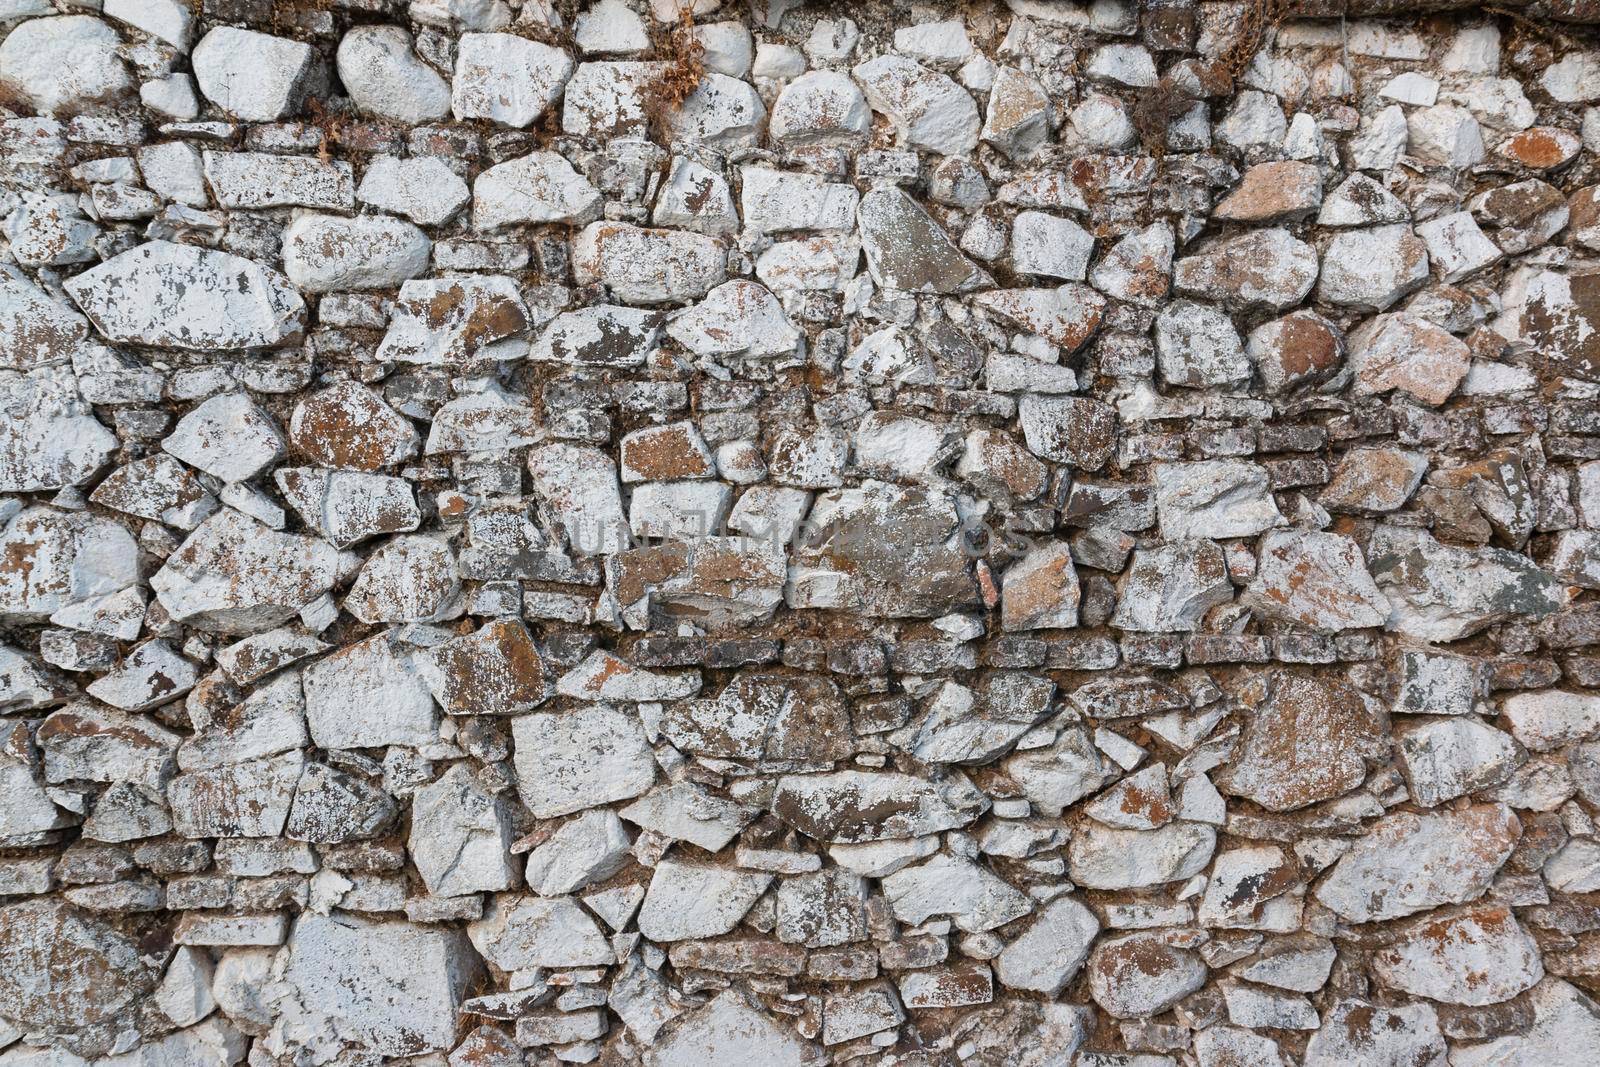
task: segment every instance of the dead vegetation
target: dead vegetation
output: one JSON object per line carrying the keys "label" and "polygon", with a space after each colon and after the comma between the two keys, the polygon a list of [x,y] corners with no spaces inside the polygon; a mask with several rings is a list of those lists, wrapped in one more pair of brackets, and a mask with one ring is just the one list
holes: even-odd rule
{"label": "dead vegetation", "polygon": [[332,160],[334,147],[342,144],[345,126],[350,122],[348,117],[335,111],[321,98],[312,97],[307,99],[304,106],[308,116],[308,125],[317,130],[319,138],[317,152],[319,161],[325,165]]}
{"label": "dead vegetation", "polygon": [[[1209,63],[1201,65],[1195,72],[1204,82],[1218,82],[1216,89],[1228,93],[1248,68],[1253,59],[1277,24],[1290,12],[1291,0],[1248,0],[1236,31],[1226,48]],[[1132,119],[1145,150],[1158,157],[1165,153],[1167,129],[1195,104],[1198,98],[1184,86],[1179,84],[1169,72],[1154,85],[1142,91],[1135,102]]]}
{"label": "dead vegetation", "polygon": [[679,18],[675,24],[652,24],[651,32],[654,54],[669,63],[645,88],[645,108],[652,131],[659,141],[669,141],[668,132],[671,120],[683,103],[700,85],[705,75],[704,48],[694,33],[694,19],[692,4],[686,3],[679,7]]}

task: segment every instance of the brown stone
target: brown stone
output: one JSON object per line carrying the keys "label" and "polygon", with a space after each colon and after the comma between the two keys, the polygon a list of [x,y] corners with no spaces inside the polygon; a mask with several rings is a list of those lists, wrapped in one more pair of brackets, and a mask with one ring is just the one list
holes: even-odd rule
{"label": "brown stone", "polygon": [[1535,170],[1549,170],[1569,162],[1581,150],[1582,142],[1576,135],[1559,127],[1535,126],[1514,135],[1503,142],[1498,149],[1501,154],[1517,163]]}
{"label": "brown stone", "polygon": [[501,620],[489,623],[473,633],[452,640],[423,653],[418,660],[432,692],[447,714],[509,714],[529,710],[544,702],[551,692],[540,652],[521,621]]}
{"label": "brown stone", "polygon": [[1253,223],[1262,223],[1298,220],[1314,212],[1322,202],[1322,184],[1319,170],[1314,164],[1292,161],[1277,161],[1258,164],[1246,171],[1239,185],[1212,210],[1213,220]]}
{"label": "brown stone", "polygon": [[306,398],[295,408],[290,425],[290,438],[294,447],[321,465],[375,472],[416,454],[419,440],[415,427],[371,390],[353,383],[338,383]]}
{"label": "brown stone", "polygon": [[1249,799],[1274,812],[1289,811],[1339,796],[1361,785],[1366,776],[1366,758],[1381,759],[1387,755],[1387,725],[1366,707],[1358,693],[1342,681],[1281,670],[1272,676],[1268,696],[1249,722],[1233,760],[1219,771],[1215,785],[1224,792]]}

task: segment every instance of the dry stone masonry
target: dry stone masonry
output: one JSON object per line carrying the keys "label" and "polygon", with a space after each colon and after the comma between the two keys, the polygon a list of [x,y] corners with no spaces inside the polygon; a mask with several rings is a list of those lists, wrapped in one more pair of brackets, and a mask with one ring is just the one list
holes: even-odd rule
{"label": "dry stone masonry", "polygon": [[553,1067],[1348,1067],[1595,1067],[1600,1029],[1600,6],[1588,0],[861,0],[0,0],[0,1067]]}

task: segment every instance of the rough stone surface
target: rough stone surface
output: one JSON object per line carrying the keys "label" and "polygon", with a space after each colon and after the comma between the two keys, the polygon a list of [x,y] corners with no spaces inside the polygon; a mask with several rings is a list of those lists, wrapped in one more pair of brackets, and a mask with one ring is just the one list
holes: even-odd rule
{"label": "rough stone surface", "polygon": [[0,1067],[883,1065],[887,1067],[1589,1067],[1600,1041],[1600,277],[1600,11],[1575,0],[1313,4],[994,0],[959,5],[635,0],[0,0]]}

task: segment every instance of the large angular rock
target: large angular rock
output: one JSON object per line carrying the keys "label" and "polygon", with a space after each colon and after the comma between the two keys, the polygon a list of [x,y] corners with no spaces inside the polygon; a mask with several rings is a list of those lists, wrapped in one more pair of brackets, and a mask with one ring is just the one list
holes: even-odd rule
{"label": "large angular rock", "polygon": [[633,367],[643,363],[655,349],[659,337],[662,313],[613,305],[597,305],[563,313],[555,318],[531,348],[530,358],[582,366]]}
{"label": "large angular rock", "polygon": [[[1235,847],[1218,857],[1197,914],[1200,923],[1209,928],[1292,931],[1301,925],[1301,876],[1294,860],[1276,845]],[[1281,977],[1268,965],[1253,974],[1256,980],[1282,987],[1287,980]]]}
{"label": "large angular rock", "polygon": [[1403,940],[1373,956],[1373,969],[1379,981],[1390,988],[1444,1003],[1480,1006],[1502,1002],[1536,985],[1545,974],[1536,942],[1519,925],[1510,908],[1499,904],[1461,909],[1444,915],[1431,916],[1406,931]]}
{"label": "large angular rock", "polygon": [[724,799],[690,782],[681,782],[657,788],[620,810],[621,817],[645,829],[674,840],[687,841],[709,852],[717,852],[726,847],[755,816],[755,811]]}
{"label": "large angular rock", "polygon": [[1514,737],[1524,746],[1534,752],[1552,751],[1592,736],[1600,727],[1600,699],[1590,694],[1559,690],[1548,690],[1540,692],[1524,692],[1509,696],[1502,702],[1502,713]]}
{"label": "large angular rock", "polygon": [[109,1053],[118,1019],[153,992],[161,976],[158,962],[140,951],[138,941],[101,918],[54,899],[40,898],[0,907],[0,1016],[21,1028],[38,1029],[75,1037],[79,1050],[90,1055]]}
{"label": "large angular rock", "polygon": [[88,324],[81,315],[34,284],[17,267],[0,267],[0,366],[25,371],[45,364],[65,362],[73,358],[89,334]]}
{"label": "large angular rock", "polygon": [[532,709],[545,701],[551,693],[548,678],[537,647],[520,620],[492,621],[473,633],[459,636],[419,654],[418,665],[436,700],[451,715],[486,714],[514,714]]}
{"label": "large angular rock", "polygon": [[1240,182],[1212,211],[1212,217],[1218,220],[1247,223],[1294,222],[1316,211],[1322,204],[1322,177],[1315,165],[1296,161],[1278,161],[1257,164],[1246,171]]}
{"label": "large angular rock", "polygon": [[916,926],[934,917],[947,916],[961,929],[970,932],[988,931],[1028,914],[1034,907],[1026,895],[1006,881],[970,859],[941,854],[919,865],[904,868],[885,877],[882,882],[884,894],[897,920]]}
{"label": "large angular rock", "polygon": [[1070,353],[1078,350],[1100,329],[1106,306],[1106,299],[1089,287],[1068,282],[1056,289],[1006,289],[979,293],[973,298],[974,304],[1021,330],[1041,336]]}
{"label": "large angular rock", "polygon": [[453,113],[457,120],[485,119],[514,128],[528,127],[561,96],[562,90],[574,72],[574,62],[566,52],[547,44],[508,33],[465,33],[459,38],[451,98]]}
{"label": "large angular rock", "polygon": [[1262,325],[1251,331],[1247,339],[1246,352],[1254,364],[1263,386],[1270,393],[1285,393],[1306,385],[1320,383],[1338,370],[1344,357],[1343,335],[1333,324],[1314,312],[1298,311]]}
{"label": "large angular rock", "polygon": [[0,538],[0,607],[0,616],[12,622],[42,622],[61,609],[123,590],[139,581],[137,544],[122,525],[81,512],[64,512],[42,507],[27,508],[11,519]]}
{"label": "large angular rock", "polygon": [[666,328],[666,333],[696,355],[740,356],[758,358],[789,355],[795,351],[803,335],[791,322],[778,300],[761,284],[736,278],[718,286],[693,308],[675,317]]}
{"label": "large angular rock", "polygon": [[1285,522],[1273,498],[1265,469],[1251,462],[1231,460],[1214,460],[1189,463],[1161,463],[1153,467],[1156,501],[1163,536],[1172,541],[1201,538],[1218,539],[1253,536]]}
{"label": "large angular rock", "polygon": [[1356,541],[1342,535],[1317,531],[1269,531],[1260,540],[1256,575],[1240,601],[1264,617],[1308,629],[1326,632],[1383,625],[1390,616],[1390,605],[1374,583]]}
{"label": "large angular rock", "polygon": [[84,484],[103,468],[119,446],[116,435],[95,418],[71,376],[47,367],[27,375],[7,375],[0,382],[0,492],[41,492]]}
{"label": "large angular rock", "polygon": [[237,838],[273,838],[283,833],[305,761],[303,753],[297,750],[266,759],[238,763],[219,768],[180,775],[173,779],[167,792],[174,832],[183,837],[194,838],[232,837]]}
{"label": "large angular rock", "polygon": [[1175,243],[1173,231],[1168,223],[1158,222],[1129,234],[1113,245],[1094,267],[1089,276],[1090,283],[1097,289],[1117,299],[1143,306],[1155,306],[1165,299],[1169,290]]}
{"label": "large angular rock", "polygon": [[1572,276],[1546,271],[1535,275],[1528,283],[1521,318],[1522,336],[1556,372],[1590,382],[1600,382],[1600,275],[1586,274]]}
{"label": "large angular rock", "polygon": [[273,477],[285,500],[300,514],[308,529],[319,534],[333,546],[342,549],[372,537],[416,530],[422,521],[411,483],[399,478],[351,471],[330,471],[324,468],[278,468]]}
{"label": "large angular rock", "polygon": [[1378,515],[1401,508],[1420,485],[1429,462],[1427,455],[1413,451],[1385,448],[1357,448],[1345,453],[1333,470],[1331,479],[1320,496],[1320,503],[1331,511]]}
{"label": "large angular rock", "polygon": [[510,853],[512,838],[509,809],[503,800],[487,791],[467,764],[457,763],[435,782],[418,790],[412,798],[408,851],[429,893],[442,897],[512,888],[518,875]]}
{"label": "large angular rock", "polygon": [[841,183],[827,182],[814,175],[775,170],[767,167],[748,166],[741,168],[740,212],[746,229],[762,233],[815,230],[848,231],[853,229],[860,195],[853,186]]}
{"label": "large angular rock", "polygon": [[289,279],[303,291],[320,293],[347,290],[389,289],[426,272],[433,243],[418,227],[401,220],[380,216],[365,216],[349,219],[336,216],[307,214],[298,218],[284,231],[284,269]]}
{"label": "large angular rock", "polygon": [[622,552],[607,562],[608,582],[628,625],[639,629],[687,615],[709,629],[722,630],[769,620],[783,600],[788,566],[783,546],[771,540],[771,531],[755,530],[752,537],[706,537],[690,542],[673,540],[657,547]]}
{"label": "large angular rock", "polygon": [[441,279],[413,279],[403,284],[390,327],[378,350],[379,358],[424,365],[450,364],[468,361],[486,346],[521,332],[528,326],[528,314],[516,285],[509,277],[479,276]]}
{"label": "large angular rock", "polygon": [[466,183],[443,160],[433,157],[403,159],[392,156],[377,156],[368,164],[356,192],[358,201],[380,210],[400,215],[419,225],[438,225],[448,221],[470,200],[470,191]]}
{"label": "large angular rock", "polygon": [[1029,451],[1042,459],[1065,464],[1080,470],[1095,471],[1103,467],[1114,451],[1116,436],[1116,413],[1110,405],[1090,398],[1028,395],[1021,399],[1018,406],[1021,428]]}
{"label": "large angular rock", "polygon": [[701,1067],[708,1062],[763,1064],[772,1067],[807,1067],[818,1059],[821,1051],[776,1021],[765,1011],[752,1005],[742,992],[729,988],[706,1005],[684,1016],[643,1053],[646,1067]]}
{"label": "large angular rock", "polygon": [[571,897],[538,898],[524,895],[502,894],[492,898],[481,919],[470,924],[467,930],[474,946],[487,962],[507,972],[549,968],[605,966],[615,962],[615,954],[595,919]]}
{"label": "large angular rock", "polygon": [[345,212],[354,206],[355,186],[350,163],[297,156],[283,156],[260,152],[206,151],[204,155],[204,175],[221,207],[248,210],[281,207],[299,207]]}
{"label": "large angular rock", "polygon": [[1429,258],[1426,244],[1414,234],[1408,223],[1345,231],[1335,234],[1324,253],[1317,294],[1323,302],[1366,312],[1383,312],[1404,296],[1422,287],[1429,278]]}
{"label": "large angular rock", "polygon": [[1173,285],[1176,293],[1219,302],[1235,311],[1262,310],[1280,313],[1300,303],[1311,290],[1319,274],[1315,251],[1282,229],[1266,229],[1232,238],[1197,254],[1178,260],[1174,266]]}
{"label": "large angular rock", "polygon": [[483,171],[473,183],[473,225],[478,230],[494,230],[516,225],[552,223],[585,224],[598,218],[602,201],[600,192],[558,153],[541,151],[504,162]]}
{"label": "large angular rock", "polygon": [[160,790],[173,775],[179,736],[145,718],[102,708],[90,702],[74,704],[53,713],[40,724],[34,736],[43,756],[44,780],[52,784],[75,781],[129,782]]}
{"label": "large angular rock", "polygon": [[985,763],[1001,755],[1050,712],[1054,685],[1047,680],[1018,672],[997,672],[986,675],[976,691],[953,681],[945,681],[926,704],[926,712],[913,724],[890,735],[889,739],[924,763]]}
{"label": "large angular rock", "polygon": [[1509,778],[1522,759],[1511,737],[1469,715],[1401,723],[1396,732],[1404,771],[1413,799],[1422,807],[1433,807],[1445,801],[1493,787]]}
{"label": "large angular rock", "polygon": [[1048,140],[1053,116],[1052,101],[1047,91],[1034,77],[1010,67],[1001,67],[995,74],[990,91],[981,138],[1012,160],[1020,163],[1030,157]]}
{"label": "large angular rock", "polygon": [[101,335],[112,341],[157,347],[196,350],[245,350],[294,343],[305,329],[305,304],[286,279],[275,271],[240,256],[157,240],[135,247],[69,280],[64,286]]}
{"label": "large angular rock", "polygon": [[1123,830],[1104,827],[1091,822],[1085,824],[1073,837],[1068,848],[1072,880],[1086,888],[1110,890],[1134,889],[1185,880],[1207,867],[1215,850],[1216,832],[1213,827],[1197,823],[1173,822],[1155,830]]}
{"label": "large angular rock", "polygon": [[656,778],[655,760],[637,717],[598,703],[559,713],[535,713],[516,718],[511,726],[519,796],[538,818],[551,818],[638,796],[648,790]]}
{"label": "large angular rock", "polygon": [[[1447,1046],[1439,1028],[1437,1014],[1431,1006],[1421,1003],[1384,1007],[1358,1000],[1340,1000],[1325,1017],[1321,1027],[1310,1039],[1306,1049],[1305,1067],[1330,1067],[1359,1062],[1394,1064],[1415,1064],[1439,1067],[1446,1063]],[[1464,1062],[1452,1055],[1451,1062]]]}
{"label": "large angular rock", "polygon": [[401,535],[390,538],[370,555],[357,574],[343,603],[344,610],[364,623],[435,622],[459,615],[461,590],[457,563],[444,538],[420,535]]}
{"label": "large angular rock", "polygon": [[257,688],[243,701],[198,728],[182,745],[178,752],[178,766],[185,771],[206,770],[294,750],[307,743],[302,684],[299,672],[290,669]]}
{"label": "large angular rock", "polygon": [[732,931],[771,883],[772,875],[709,864],[692,863],[670,858],[657,864],[638,916],[639,933],[651,941],[666,942],[718,936]]}
{"label": "large angular rock", "polygon": [[818,498],[808,520],[819,536],[797,547],[784,597],[791,608],[836,608],[895,618],[933,618],[975,603],[979,592],[968,557],[959,540],[960,518],[949,495],[940,491],[867,481],[858,488],[829,491]]}
{"label": "large angular rock", "polygon": [[216,633],[259,633],[289,620],[333,587],[337,574],[337,552],[319,539],[277,532],[231,509],[224,509],[198,527],[150,580],[151,587],[172,618]]}
{"label": "large angular rock", "polygon": [[1137,551],[1119,586],[1117,607],[1110,624],[1115,628],[1156,633],[1196,630],[1209,610],[1232,601],[1233,591],[1222,550],[1210,540],[1192,540],[1166,543]]}
{"label": "large angular rock", "polygon": [[483,966],[462,931],[445,926],[372,921],[345,914],[327,916],[305,913],[296,922],[288,940],[282,974],[297,999],[304,1024],[330,1030],[333,1048],[343,1043],[373,1055],[388,1057],[414,1056],[449,1049],[455,1042],[458,1009]]}
{"label": "large angular rock", "polygon": [[721,243],[712,237],[674,230],[648,229],[617,222],[594,222],[572,238],[572,268],[578,283],[604,285],[618,301],[647,304],[678,303],[702,297],[727,278],[726,254]]}
{"label": "large angular rock", "polygon": [[825,677],[797,677],[742,670],[715,697],[676,701],[662,714],[661,730],[675,745],[686,751],[727,759],[788,761],[793,760],[824,761],[847,758],[854,749],[848,707],[837,686]]}
{"label": "large angular rock", "polygon": [[336,55],[339,80],[356,106],[377,117],[409,125],[445,119],[451,112],[451,88],[449,82],[416,54],[411,34],[401,26],[367,25],[352,27],[341,40]]}
{"label": "large angular rock", "polygon": [[862,244],[873,279],[882,287],[913,292],[949,294],[968,290],[981,284],[987,277],[959,249],[939,224],[910,196],[893,185],[873,190],[862,198],[857,212]]}
{"label": "large angular rock", "polygon": [[1395,631],[1426,642],[1454,641],[1512,617],[1542,618],[1563,605],[1565,597],[1554,576],[1536,567],[1526,556],[1496,548],[1466,548],[1442,544],[1425,531],[1385,525],[1376,530],[1369,551],[1369,570],[1394,609],[1387,626]]}
{"label": "large angular rock", "polygon": [[437,738],[438,717],[428,689],[417,665],[415,652],[388,633],[380,634],[339,650],[308,666],[303,673],[307,721],[312,739],[324,749],[376,748],[391,745],[422,746]]}
{"label": "large angular rock", "polygon": [[771,802],[773,814],[802,833],[824,842],[860,843],[914,838],[971,824],[987,806],[987,799],[963,778],[954,776],[931,781],[900,773],[846,770],[826,774],[785,776],[778,780]]}
{"label": "large angular rock", "polygon": [[[1384,816],[1346,852],[1314,891],[1316,898],[1343,918],[1358,923],[1393,919],[1443,905],[1471,901],[1482,895],[1523,834],[1520,820],[1504,805],[1477,805],[1447,812],[1424,814],[1401,811]],[[1405,863],[1395,863],[1396,857],[1405,857]]]}
{"label": "large angular rock", "polygon": [[245,482],[276,462],[284,452],[284,440],[276,422],[243,391],[210,397],[185,415],[161,445],[165,452],[194,468],[226,482]]}
{"label": "large angular rock", "polygon": [[1019,272],[1066,280],[1083,281],[1086,275],[1095,240],[1089,233],[1070,220],[1042,212],[1025,211],[1018,214],[1013,224],[1011,250],[1013,267]]}
{"label": "large angular rock", "polygon": [[788,147],[827,146],[844,146],[865,141],[870,130],[871,116],[867,101],[861,90],[849,76],[832,70],[812,70],[787,82],[777,97],[770,114],[769,129],[774,140]]}
{"label": "large angular rock", "polygon": [[557,896],[578,890],[594,882],[605,880],[623,868],[629,859],[630,837],[621,820],[608,809],[595,809],[587,812],[565,823],[542,844],[529,853],[524,874],[529,889],[542,896]]}
{"label": "large angular rock", "polygon": [[317,844],[336,844],[373,838],[383,833],[396,817],[397,806],[392,798],[380,788],[354,775],[344,773],[318,763],[307,763],[303,769],[284,829],[285,837]]}
{"label": "large angular rock", "polygon": [[566,85],[562,111],[562,131],[569,135],[594,138],[601,141],[617,138],[645,138],[649,131],[649,114],[655,107],[653,93],[670,65],[661,61],[605,61],[580,63]]}
{"label": "large angular rock", "polygon": [[1166,306],[1157,317],[1155,336],[1157,361],[1163,379],[1170,385],[1197,388],[1216,386],[1235,387],[1248,381],[1251,368],[1241,340],[1229,317],[1217,307],[1179,299]]}
{"label": "large angular rock", "polygon": [[219,26],[209,31],[194,48],[190,61],[201,94],[232,118],[248,122],[273,122],[297,112],[315,80],[316,53],[309,44],[245,29]]}
{"label": "large angular rock", "polygon": [[1553,977],[1542,981],[1529,996],[1534,1020],[1524,1033],[1502,1036],[1486,1042],[1452,1049],[1450,1055],[1451,1067],[1515,1067],[1522,1064],[1538,1064],[1542,1067],[1584,1067],[1596,1040],[1600,1040],[1600,1006],[1573,985]]}
{"label": "large angular rock", "polygon": [[1059,897],[1043,907],[1031,925],[1002,951],[995,961],[995,977],[1007,988],[1038,992],[1050,997],[1057,995],[1076,974],[1088,956],[1090,947],[1100,928],[1100,923],[1082,902],[1070,895]]}
{"label": "large angular rock", "polygon": [[1137,1018],[1160,1014],[1181,999],[1204,985],[1208,973],[1205,963],[1196,953],[1166,942],[1159,933],[1137,933],[1100,943],[1091,956],[1088,967],[1091,997],[1108,1013],[1117,1018]]}
{"label": "large angular rock", "polygon": [[1289,811],[1341,795],[1359,786],[1366,776],[1365,759],[1383,759],[1389,747],[1385,724],[1367,708],[1357,691],[1342,683],[1286,670],[1273,674],[1267,699],[1250,721],[1235,757],[1216,774],[1216,784],[1221,791],[1251,799],[1270,811]]}
{"label": "large angular rock", "polygon": [[183,695],[194,687],[198,674],[193,664],[181,656],[164,640],[154,639],[133,648],[116,667],[86,687],[85,691],[96,699],[125,711],[142,711],[159,706]]}
{"label": "large angular rock", "polygon": [[376,471],[403,461],[416,453],[420,441],[415,427],[373,391],[355,383],[340,382],[307,396],[295,406],[289,425],[290,439],[297,449],[324,466],[362,471]]}
{"label": "large angular rock", "polygon": [[667,114],[666,134],[672,141],[690,146],[701,145],[725,151],[754,147],[761,137],[767,118],[766,108],[758,92],[746,80],[707,70],[694,90],[676,108]]}
{"label": "large angular rock", "polygon": [[563,444],[551,444],[530,452],[527,461],[535,490],[575,552],[587,555],[616,553],[627,544],[628,538],[615,464],[608,454],[595,449]]}
{"label": "large angular rock", "polygon": [[967,155],[976,148],[980,130],[980,123],[976,103],[962,87],[948,76],[932,71],[911,59],[894,55],[885,55],[856,66],[852,71],[873,109],[890,117],[902,142],[909,148],[953,156]]}
{"label": "large angular rock", "polygon": [[1353,390],[1358,395],[1379,395],[1398,390],[1425,404],[1437,406],[1447,400],[1468,373],[1470,353],[1465,343],[1432,324],[1404,313],[1374,317],[1348,336],[1349,364],[1355,375]]}
{"label": "large angular rock", "polygon": [[1035,546],[1005,571],[1002,581],[1001,626],[1008,631],[1075,627],[1078,621],[1080,594],[1077,575],[1068,545],[1062,541]]}

